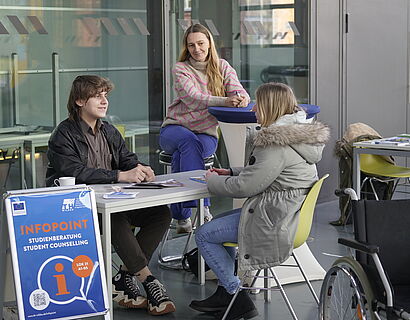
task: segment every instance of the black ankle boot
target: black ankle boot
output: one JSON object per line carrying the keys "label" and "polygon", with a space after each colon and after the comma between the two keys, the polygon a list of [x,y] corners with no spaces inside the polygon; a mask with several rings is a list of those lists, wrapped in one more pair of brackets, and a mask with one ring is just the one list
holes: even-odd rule
{"label": "black ankle boot", "polygon": [[[227,316],[226,320],[231,320],[250,319],[258,315],[258,312],[253,302],[250,298],[247,290],[241,290],[235,300]],[[222,319],[225,313],[225,309],[224,311],[217,313],[216,316],[217,319]]]}
{"label": "black ankle boot", "polygon": [[218,286],[218,287],[214,294],[207,298],[203,300],[193,300],[189,306],[193,309],[202,312],[217,312],[222,311],[226,309],[230,302],[232,297],[222,286]]}

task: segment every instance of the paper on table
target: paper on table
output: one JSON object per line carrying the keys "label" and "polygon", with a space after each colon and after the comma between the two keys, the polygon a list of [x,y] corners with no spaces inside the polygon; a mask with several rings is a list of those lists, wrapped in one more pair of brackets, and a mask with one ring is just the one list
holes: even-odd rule
{"label": "paper on table", "polygon": [[410,138],[406,137],[395,136],[397,137],[392,137],[379,139],[371,140],[370,142],[373,144],[387,145],[400,146],[405,146],[410,145]]}
{"label": "paper on table", "polygon": [[106,199],[131,199],[136,197],[138,193],[138,192],[133,193],[117,192],[114,191],[114,192],[107,193],[103,195],[103,198]]}
{"label": "paper on table", "polygon": [[199,182],[204,184],[208,183],[207,182],[204,176],[198,176],[196,177],[190,177],[190,180],[197,182]]}
{"label": "paper on table", "polygon": [[167,180],[159,181],[147,182],[133,183],[133,184],[125,186],[122,187],[125,189],[142,189],[146,188],[148,189],[157,188],[178,187],[182,187],[183,185],[182,183],[177,181],[174,179],[171,179]]}

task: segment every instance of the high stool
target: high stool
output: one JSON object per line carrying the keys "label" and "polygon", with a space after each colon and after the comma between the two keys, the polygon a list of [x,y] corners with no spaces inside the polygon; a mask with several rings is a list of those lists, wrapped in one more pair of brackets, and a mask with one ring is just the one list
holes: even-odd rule
{"label": "high stool", "polygon": [[[171,173],[171,169],[172,155],[164,152],[165,151],[161,151],[159,154],[159,163],[165,166],[166,170],[166,173]],[[215,160],[217,160],[216,154],[212,154],[211,156],[207,157],[204,158],[205,168],[208,169],[212,167],[213,165]]]}
{"label": "high stool", "polygon": [[[182,265],[181,262],[184,255],[188,250],[190,241],[193,235],[193,231],[187,233],[187,240],[181,255],[175,255],[163,256],[163,252],[171,230],[172,226],[171,223],[170,227],[164,235],[158,250],[158,263],[162,266],[167,268],[176,269],[182,269]],[[161,151],[159,154],[159,163],[166,167],[166,173],[171,173],[171,169],[172,155]],[[212,167],[216,158],[215,154],[211,155],[211,156],[204,158],[205,168],[208,169]],[[193,230],[195,229],[198,214],[196,214],[192,222]]]}

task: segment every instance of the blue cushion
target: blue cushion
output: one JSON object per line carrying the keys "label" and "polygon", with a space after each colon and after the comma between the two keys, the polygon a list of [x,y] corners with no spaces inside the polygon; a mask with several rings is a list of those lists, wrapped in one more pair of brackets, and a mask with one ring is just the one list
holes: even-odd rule
{"label": "blue cushion", "polygon": [[316,105],[308,104],[299,104],[299,107],[303,108],[307,114],[306,118],[308,119],[313,117],[318,113],[320,112],[320,107]]}
{"label": "blue cushion", "polygon": [[255,104],[254,102],[250,102],[247,107],[242,108],[228,107],[208,107],[209,113],[216,117],[218,121],[230,123],[257,123],[255,113],[251,110]]}
{"label": "blue cushion", "polygon": [[[230,123],[257,123],[255,112],[251,111],[251,110],[255,104],[254,102],[250,102],[247,107],[243,108],[227,107],[208,107],[209,113],[216,117],[218,121]],[[307,119],[314,117],[318,113],[320,112],[320,107],[315,105],[307,104],[300,104],[299,106],[305,110],[307,114]]]}

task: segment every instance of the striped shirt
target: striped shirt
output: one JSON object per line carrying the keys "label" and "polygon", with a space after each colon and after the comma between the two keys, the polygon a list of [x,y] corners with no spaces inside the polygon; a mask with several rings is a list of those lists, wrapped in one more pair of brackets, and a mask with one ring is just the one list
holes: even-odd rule
{"label": "striped shirt", "polygon": [[196,133],[203,133],[217,137],[217,119],[208,112],[208,106],[225,106],[225,99],[238,93],[249,98],[248,94],[239,82],[236,72],[229,64],[226,60],[220,59],[220,68],[226,93],[226,97],[213,96],[207,87],[208,81],[206,73],[206,66],[207,62],[198,62],[191,59],[187,61],[176,63],[173,73],[174,79],[174,89],[177,96],[174,101],[168,108],[166,117],[161,127],[173,124],[183,126]]}

